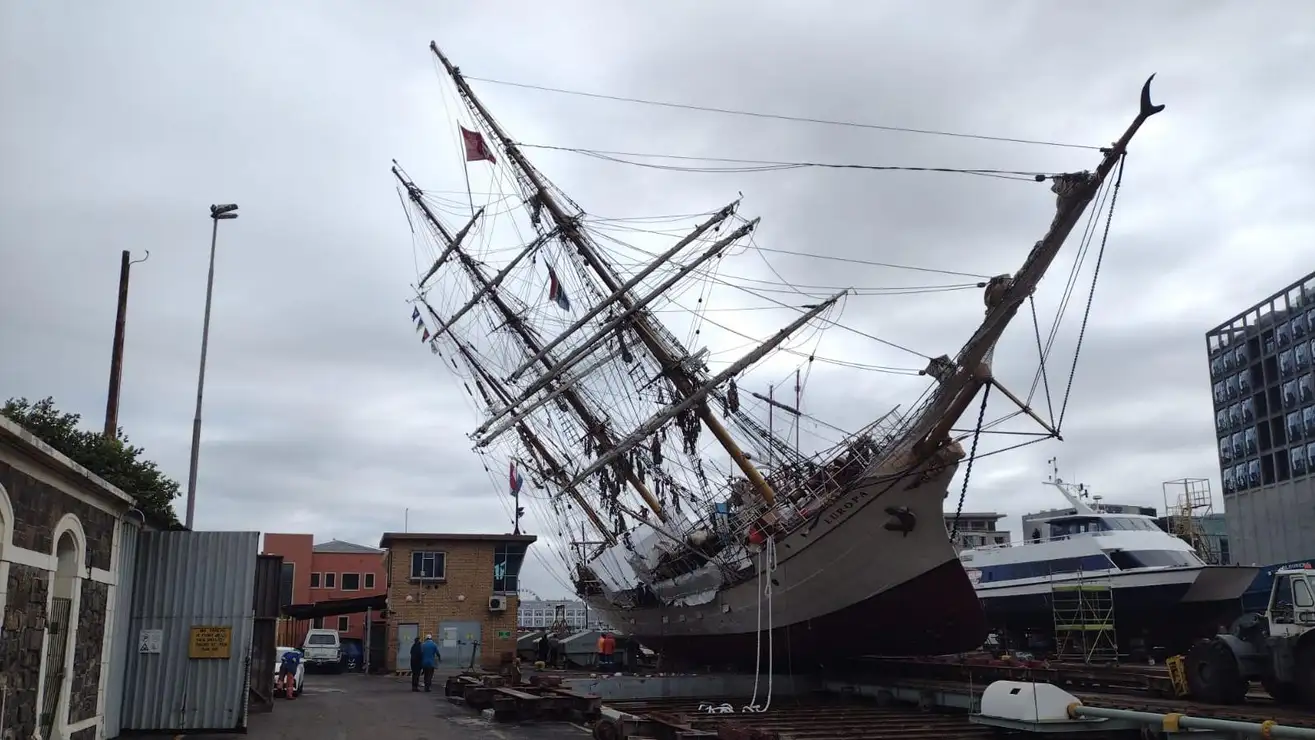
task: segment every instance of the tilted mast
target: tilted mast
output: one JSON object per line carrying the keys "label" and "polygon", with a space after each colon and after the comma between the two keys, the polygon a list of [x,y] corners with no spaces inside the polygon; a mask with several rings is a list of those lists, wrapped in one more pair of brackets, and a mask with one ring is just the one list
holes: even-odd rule
{"label": "tilted mast", "polygon": [[[469,256],[460,248],[450,248],[447,253],[455,254],[479,290],[486,292],[489,300],[499,311],[508,325],[520,338],[530,352],[539,352],[541,348],[539,341],[526,327],[523,320],[505,301],[496,289],[490,289],[489,282],[480,272]],[[583,423],[588,433],[594,436],[602,450],[610,449],[613,445],[613,440],[605,427],[593,413],[575,389],[569,389],[562,395]],[[391,171],[407,191],[409,197],[420,209],[428,222],[450,246],[453,238],[424,201],[417,186],[403,175],[395,165]],[[649,489],[631,469],[625,471],[627,480],[659,519],[666,522],[665,513],[661,505]],[[550,373],[557,367],[550,357],[544,356],[540,361]]]}
{"label": "tilted mast", "polygon": [[[536,204],[545,210],[565,239],[571,242],[585,261],[611,292],[621,292],[621,281],[609,266],[605,264],[580,232],[576,220],[569,216],[553,196],[542,177],[531,165],[512,140],[504,132],[471,89],[458,68],[445,57],[433,41],[429,46],[452,78],[465,102],[499,142],[509,158],[516,166],[523,182],[532,193]],[[689,396],[696,392],[699,386],[672,353],[653,327],[648,312],[639,312],[632,326],[638,336],[682,395]],[[725,427],[702,399],[696,406],[696,412],[705,425],[742,471],[769,506],[775,504],[775,494],[766,479],[749,460]],[[627,310],[633,306],[633,300],[623,292],[616,300]]]}
{"label": "tilted mast", "polygon": [[[564,469],[551,452],[531,429],[525,423],[518,423],[516,427],[521,439],[532,452],[543,458],[549,469],[548,475],[558,483],[559,489],[571,497],[584,512],[596,529],[609,545],[616,543],[616,538],[597,512],[583,497],[575,487],[566,488],[568,481]],[[505,402],[509,395],[499,381],[490,374],[462,342],[455,341],[458,350],[471,368],[483,379],[484,383],[476,382],[476,388],[489,406],[494,405],[494,400],[484,386],[486,385]],[[425,306],[435,321],[441,321],[434,310],[426,301]]]}
{"label": "tilted mast", "polygon": [[1047,233],[1035,245],[1015,276],[1002,275],[992,279],[986,289],[987,316],[960,352],[957,361],[948,364],[948,358],[934,359],[925,372],[939,377],[941,382],[932,399],[914,425],[910,436],[917,454],[928,455],[947,442],[950,429],[959,419],[982,387],[992,381],[992,371],[987,357],[1023,302],[1029,297],[1055,258],[1064,242],[1115,166],[1126,155],[1128,144],[1148,118],[1163,110],[1164,106],[1152,104],[1150,94],[1152,75],[1144,84],[1141,92],[1139,113],[1118,141],[1103,150],[1103,158],[1095,172],[1083,172],[1057,176],[1052,188],[1057,194],[1057,209]]}

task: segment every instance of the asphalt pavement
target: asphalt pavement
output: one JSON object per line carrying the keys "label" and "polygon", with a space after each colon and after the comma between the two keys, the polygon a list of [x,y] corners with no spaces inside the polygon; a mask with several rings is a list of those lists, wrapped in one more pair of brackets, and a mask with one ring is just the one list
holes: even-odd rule
{"label": "asphalt pavement", "polygon": [[251,740],[367,740],[374,738],[393,740],[577,740],[591,737],[586,729],[564,722],[514,724],[493,722],[466,708],[449,703],[441,688],[446,677],[436,676],[432,693],[411,692],[410,677],[306,674],[303,695],[293,700],[276,700],[273,712],[250,716],[247,738]]}

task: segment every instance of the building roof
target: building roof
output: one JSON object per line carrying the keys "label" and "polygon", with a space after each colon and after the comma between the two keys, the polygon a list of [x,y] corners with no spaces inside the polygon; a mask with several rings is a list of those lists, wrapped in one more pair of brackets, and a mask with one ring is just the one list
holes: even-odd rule
{"label": "building roof", "polygon": [[312,553],[321,553],[360,554],[373,554],[382,553],[382,550],[335,539],[328,542],[313,545]]}
{"label": "building roof", "polygon": [[[957,517],[961,519],[990,520],[997,520],[1005,518],[1007,515],[994,512],[961,512]],[[946,519],[953,519],[956,514],[949,512],[943,512]]]}
{"label": "building roof", "polygon": [[88,484],[103,498],[120,505],[135,506],[137,502],[133,497],[72,460],[37,437],[25,428],[5,416],[0,415],[0,441],[13,446],[18,450],[44,464],[59,470],[67,471],[70,477]]}
{"label": "building roof", "polygon": [[382,534],[379,546],[383,548],[388,548],[403,542],[428,542],[477,541],[497,543],[522,543],[529,544],[538,540],[536,535],[454,533],[392,533]]}

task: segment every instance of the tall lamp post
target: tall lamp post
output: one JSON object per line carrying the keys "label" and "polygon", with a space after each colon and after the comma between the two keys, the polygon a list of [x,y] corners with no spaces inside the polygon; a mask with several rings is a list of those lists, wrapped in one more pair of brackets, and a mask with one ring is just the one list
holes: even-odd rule
{"label": "tall lamp post", "polygon": [[222,220],[237,219],[237,204],[210,205],[210,216],[213,222],[205,305],[195,413],[193,422],[186,506],[185,526],[189,529],[193,527],[200,441],[203,392],[205,375],[214,273],[218,223]]}

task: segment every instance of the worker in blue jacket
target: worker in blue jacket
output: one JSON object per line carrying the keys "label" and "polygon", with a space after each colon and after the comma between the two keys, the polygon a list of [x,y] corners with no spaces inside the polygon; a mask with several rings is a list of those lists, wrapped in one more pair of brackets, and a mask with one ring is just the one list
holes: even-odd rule
{"label": "worker in blue jacket", "polygon": [[435,668],[441,658],[437,644],[433,641],[432,634],[427,634],[425,640],[421,646],[422,662],[422,666],[424,681],[424,690],[427,692],[431,691],[433,676]]}

